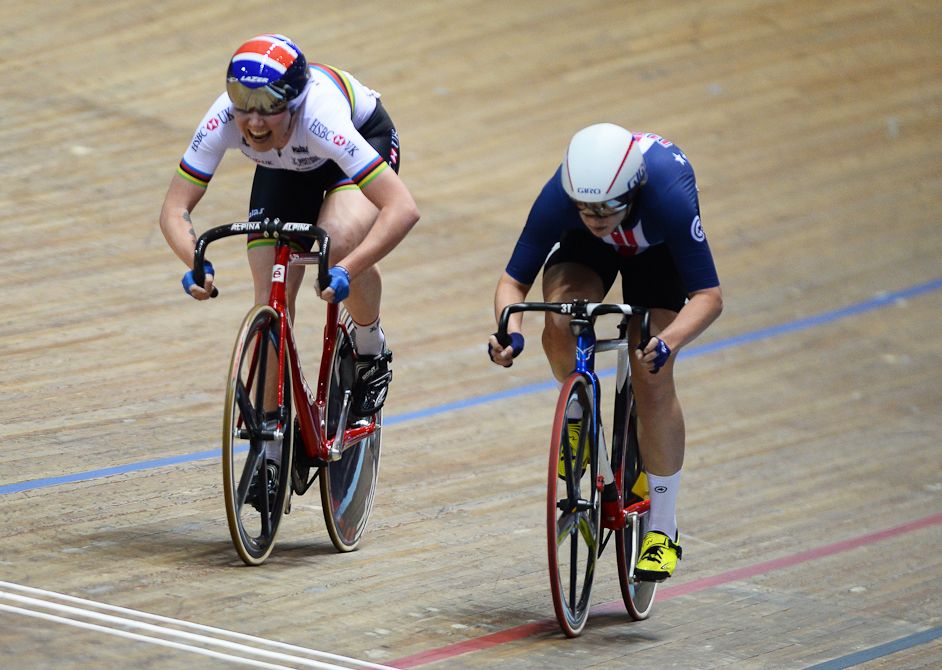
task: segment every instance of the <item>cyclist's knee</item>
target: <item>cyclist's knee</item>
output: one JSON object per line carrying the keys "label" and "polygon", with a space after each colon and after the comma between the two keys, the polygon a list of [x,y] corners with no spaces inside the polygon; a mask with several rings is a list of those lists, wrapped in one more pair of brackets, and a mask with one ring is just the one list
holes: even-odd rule
{"label": "cyclist's knee", "polygon": [[381,289],[382,282],[381,275],[377,266],[373,265],[364,269],[355,277],[351,281],[351,291],[355,290],[359,288],[373,291]]}
{"label": "cyclist's knee", "polygon": [[632,385],[638,397],[648,399],[652,402],[662,402],[676,396],[676,389],[673,374],[673,360],[668,361],[655,375],[634,360],[631,365]]}

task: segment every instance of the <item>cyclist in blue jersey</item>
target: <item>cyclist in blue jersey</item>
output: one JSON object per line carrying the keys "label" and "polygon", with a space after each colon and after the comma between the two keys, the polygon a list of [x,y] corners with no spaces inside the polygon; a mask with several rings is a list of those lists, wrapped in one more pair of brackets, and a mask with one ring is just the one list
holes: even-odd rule
{"label": "cyclist in blue jersey", "polygon": [[[649,530],[643,540],[636,573],[641,580],[660,581],[671,576],[681,555],[676,518],[676,504],[685,447],[684,421],[674,382],[673,369],[677,352],[703,332],[722,313],[722,294],[713,258],[700,221],[698,193],[693,169],[684,153],[672,143],[651,133],[635,133],[608,122],[583,128],[572,137],[561,165],[539,193],[495,292],[495,311],[498,318],[506,305],[524,301],[541,269],[543,300],[553,303],[582,299],[601,303],[620,273],[624,302],[651,308],[653,338],[630,359],[639,419],[639,440],[651,502]],[[567,317],[547,312],[541,342],[555,377],[561,381],[571,372],[575,343]],[[487,347],[492,362],[508,368],[523,349],[522,312],[510,316],[511,345],[503,348],[492,334]],[[570,434],[578,435],[582,417],[570,416]],[[631,335],[634,346],[641,344],[638,325],[633,323]]]}

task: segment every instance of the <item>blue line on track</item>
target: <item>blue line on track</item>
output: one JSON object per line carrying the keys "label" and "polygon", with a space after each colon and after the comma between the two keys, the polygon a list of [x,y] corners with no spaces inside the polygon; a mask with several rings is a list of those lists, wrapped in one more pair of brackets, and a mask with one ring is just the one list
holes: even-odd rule
{"label": "blue line on track", "polygon": [[[809,317],[758,330],[700,346],[693,346],[683,351],[683,357],[695,357],[793,332],[828,324],[837,320],[882,308],[903,300],[942,289],[942,277],[904,289],[880,295],[852,305]],[[0,495],[51,487],[63,484],[214,458],[219,458],[219,449],[193,453],[60,476],[0,485]],[[385,418],[384,425],[390,426],[517,397],[557,389],[555,380],[527,385],[495,393],[472,397],[465,400],[439,405],[416,411]],[[614,370],[607,370],[599,373],[603,376],[612,374]]]}
{"label": "blue line on track", "polygon": [[812,666],[805,670],[842,670],[849,668],[929,642],[942,637],[942,627],[938,627],[907,636],[893,641]]}

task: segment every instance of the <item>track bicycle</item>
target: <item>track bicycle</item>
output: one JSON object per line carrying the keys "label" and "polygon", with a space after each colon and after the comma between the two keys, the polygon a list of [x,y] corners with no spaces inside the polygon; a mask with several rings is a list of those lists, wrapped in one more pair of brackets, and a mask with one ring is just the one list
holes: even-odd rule
{"label": "track bicycle", "polygon": [[[562,631],[569,637],[579,636],[587,621],[597,560],[614,534],[619,582],[624,603],[632,620],[646,620],[652,609],[657,583],[637,580],[634,572],[650,506],[645,481],[638,479],[643,471],[637,437],[637,413],[630,375],[628,325],[633,315],[641,315],[641,343],[646,343],[650,336],[650,314],[646,309],[625,304],[592,303],[585,300],[560,303],[523,302],[506,306],[501,315],[496,339],[506,346],[510,341],[507,331],[508,317],[515,312],[534,311],[553,312],[571,317],[570,326],[577,340],[574,368],[562,385],[555,413],[549,452],[547,508],[547,540],[549,575],[555,614]],[[606,351],[617,351],[611,457],[606,450],[601,408],[601,387],[595,368],[595,354]],[[597,339],[595,327],[597,316],[620,313],[617,338]],[[568,418],[576,414],[582,417],[575,445],[570,435]],[[615,484],[608,489],[613,500],[602,502],[606,484]]]}
{"label": "track bicycle", "polygon": [[[290,266],[316,264],[320,289],[328,287],[330,237],[314,224],[265,219],[260,222],[236,222],[209,229],[200,236],[195,247],[193,276],[198,285],[203,286],[205,250],[210,243],[224,237],[260,233],[275,240],[271,287],[268,304],[252,306],[243,321],[233,349],[226,388],[222,438],[222,464],[225,504],[229,530],[236,551],[246,564],[259,565],[270,556],[283,515],[290,512],[292,494],[304,495],[319,478],[322,507],[328,533],[335,548],[341,552],[356,550],[371,514],[380,461],[382,411],[361,419],[350,414],[356,357],[350,334],[353,321],[339,305],[328,302],[316,392],[305,379],[286,302],[286,281]],[[289,243],[292,237],[313,237],[317,245],[309,252],[296,252]]]}

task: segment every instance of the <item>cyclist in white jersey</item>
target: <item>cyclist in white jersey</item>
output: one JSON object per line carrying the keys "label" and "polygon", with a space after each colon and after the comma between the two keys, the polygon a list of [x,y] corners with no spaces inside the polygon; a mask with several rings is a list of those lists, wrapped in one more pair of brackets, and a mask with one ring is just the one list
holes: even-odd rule
{"label": "cyclist in white jersey", "polygon": [[[254,37],[240,46],[230,60],[226,88],[202,119],[170,183],[160,215],[160,227],[171,249],[190,268],[197,239],[190,214],[202,197],[227,149],[237,149],[257,164],[249,206],[249,219],[257,222],[266,218],[315,223],[331,235],[331,285],[318,295],[329,302],[343,302],[355,323],[353,336],[358,356],[357,375],[352,412],[367,416],[382,407],[391,375],[387,364],[391,358],[380,323],[381,279],[376,263],[400,243],[420,217],[415,201],[398,174],[400,159],[398,135],[377,94],[347,72],[322,64],[309,64],[299,48],[284,35],[268,34]],[[249,236],[248,255],[257,303],[268,302],[274,240]],[[184,292],[201,301],[210,297],[216,273],[207,261],[205,285],[194,285],[191,269],[183,277]],[[304,267],[293,267],[287,281],[288,310],[293,315]]]}

